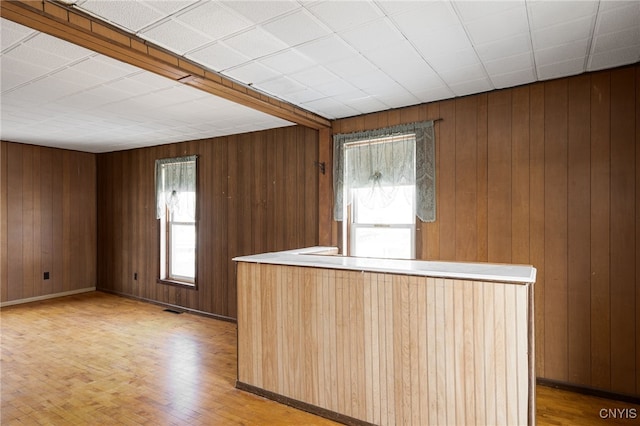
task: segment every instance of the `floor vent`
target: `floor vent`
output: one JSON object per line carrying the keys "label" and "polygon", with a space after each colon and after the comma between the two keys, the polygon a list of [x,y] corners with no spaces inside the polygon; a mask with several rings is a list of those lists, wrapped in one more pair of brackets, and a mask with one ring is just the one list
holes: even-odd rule
{"label": "floor vent", "polygon": [[167,308],[169,309],[164,309],[165,312],[167,312],[175,314],[181,314],[184,312],[176,310],[172,309]]}

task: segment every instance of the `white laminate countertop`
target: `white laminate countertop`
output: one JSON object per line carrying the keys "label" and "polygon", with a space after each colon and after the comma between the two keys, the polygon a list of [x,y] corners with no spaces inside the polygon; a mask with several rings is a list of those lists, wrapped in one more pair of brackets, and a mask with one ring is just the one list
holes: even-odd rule
{"label": "white laminate countertop", "polygon": [[394,259],[346,257],[336,254],[338,250],[334,247],[311,247],[300,249],[236,257],[233,261],[256,263],[335,269],[376,272],[445,278],[516,283],[526,284],[536,282],[536,270],[533,266],[527,265],[431,261]]}

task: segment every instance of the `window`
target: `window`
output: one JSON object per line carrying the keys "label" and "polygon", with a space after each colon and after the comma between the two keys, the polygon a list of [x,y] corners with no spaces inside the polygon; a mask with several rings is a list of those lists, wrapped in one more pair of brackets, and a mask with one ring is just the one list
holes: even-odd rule
{"label": "window", "polygon": [[159,220],[160,243],[159,258],[160,269],[159,274],[160,281],[164,282],[187,285],[196,285],[197,229],[196,210],[197,202],[196,179],[197,173],[195,156],[156,160],[156,184],[157,216]]}
{"label": "window", "polygon": [[[410,259],[415,257],[415,185],[402,185],[395,188],[389,186],[380,188],[376,191],[366,188],[360,188],[352,189],[352,210],[350,228],[347,233],[350,237],[349,245],[350,249],[349,254],[353,256],[364,257],[395,258],[406,258]],[[391,201],[386,202],[383,197],[393,191],[397,192]]]}
{"label": "window", "polygon": [[402,135],[354,142],[345,145],[345,171],[349,185],[344,186],[345,196],[348,201],[348,221],[343,223],[349,255],[363,257],[398,258],[414,258],[415,254],[415,138],[413,134]]}
{"label": "window", "polygon": [[343,236],[343,252],[348,255],[366,257],[395,258],[415,258],[416,217],[425,222],[435,221],[435,144],[432,121],[398,126],[391,128],[348,134],[334,134],[334,220],[342,222]]}

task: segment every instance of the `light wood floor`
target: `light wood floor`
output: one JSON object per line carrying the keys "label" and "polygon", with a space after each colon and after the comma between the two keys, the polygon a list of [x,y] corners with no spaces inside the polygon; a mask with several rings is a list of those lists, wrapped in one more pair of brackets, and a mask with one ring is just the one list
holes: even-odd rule
{"label": "light wood floor", "polygon": [[[145,425],[336,425],[327,420],[235,389],[236,365],[236,325],[186,313],[179,315],[165,312],[162,307],[98,292],[5,308],[0,311],[1,330],[0,387],[1,425],[67,425],[106,424]],[[640,406],[590,397],[537,386],[538,425],[553,424],[635,424],[638,420],[602,420],[598,414],[602,408],[635,408],[640,419]]]}

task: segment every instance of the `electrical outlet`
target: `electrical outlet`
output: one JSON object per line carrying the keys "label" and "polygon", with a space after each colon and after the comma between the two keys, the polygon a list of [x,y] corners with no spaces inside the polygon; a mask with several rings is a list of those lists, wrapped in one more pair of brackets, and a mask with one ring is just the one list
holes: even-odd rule
{"label": "electrical outlet", "polygon": [[49,280],[50,278],[50,273],[48,272],[44,272],[44,280]]}

